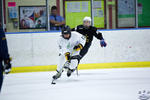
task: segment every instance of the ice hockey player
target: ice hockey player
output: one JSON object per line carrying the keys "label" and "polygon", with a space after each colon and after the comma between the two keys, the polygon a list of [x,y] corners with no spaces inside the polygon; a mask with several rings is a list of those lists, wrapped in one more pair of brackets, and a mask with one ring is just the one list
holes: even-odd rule
{"label": "ice hockey player", "polygon": [[106,47],[107,45],[102,35],[102,33],[98,32],[96,27],[91,26],[91,18],[89,17],[85,17],[83,20],[83,25],[79,25],[75,28],[72,29],[72,31],[76,31],[81,34],[85,36],[86,38],[86,42],[83,48],[80,52],[80,59],[83,58],[88,51],[92,43],[94,35],[98,40],[99,38],[101,47]]}
{"label": "ice hockey player", "polygon": [[9,73],[11,68],[11,64],[10,61],[11,61],[9,57],[7,43],[4,31],[3,32],[3,28],[0,27],[0,92],[1,90],[1,89],[3,81],[3,70],[7,75]]}
{"label": "ice hockey player", "polygon": [[57,71],[56,75],[53,76],[53,80],[54,78],[55,80],[59,78],[61,75],[63,71],[63,68],[67,68],[67,75],[68,77],[72,75],[70,74],[75,71],[78,65],[79,61],[78,57],[80,50],[82,50],[83,47],[86,41],[85,37],[82,35],[74,31],[75,32],[71,32],[71,30],[69,26],[65,26],[62,28],[62,32],[60,37],[58,41],[59,49],[59,64],[57,66]]}

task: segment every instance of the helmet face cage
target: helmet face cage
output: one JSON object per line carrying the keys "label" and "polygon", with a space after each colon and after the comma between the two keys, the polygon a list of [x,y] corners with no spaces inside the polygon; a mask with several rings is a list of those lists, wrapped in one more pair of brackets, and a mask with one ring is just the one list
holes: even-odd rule
{"label": "helmet face cage", "polygon": [[[71,35],[71,30],[69,26],[64,26],[62,29],[62,37],[66,39],[69,39]],[[64,35],[66,34],[70,34],[69,38],[65,38]]]}
{"label": "helmet face cage", "polygon": [[87,21],[91,23],[91,18],[89,17],[84,17],[83,22]]}
{"label": "helmet face cage", "polygon": [[91,18],[89,17],[84,17],[83,21],[83,25],[86,27],[89,27],[91,24]]}

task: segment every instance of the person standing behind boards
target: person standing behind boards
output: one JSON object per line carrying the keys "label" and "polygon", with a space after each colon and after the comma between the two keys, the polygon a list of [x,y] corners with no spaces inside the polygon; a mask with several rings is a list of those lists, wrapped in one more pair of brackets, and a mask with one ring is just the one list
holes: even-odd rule
{"label": "person standing behind boards", "polygon": [[66,25],[65,24],[65,21],[63,17],[58,15],[57,12],[57,7],[56,6],[52,6],[51,9],[50,22],[50,30],[61,30],[62,26]]}

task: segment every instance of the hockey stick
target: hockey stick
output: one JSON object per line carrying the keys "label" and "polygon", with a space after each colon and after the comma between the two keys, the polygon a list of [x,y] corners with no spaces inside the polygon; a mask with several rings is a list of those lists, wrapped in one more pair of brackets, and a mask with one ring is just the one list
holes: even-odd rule
{"label": "hockey stick", "polygon": [[79,75],[78,72],[78,66],[77,64],[76,71],[77,77]]}
{"label": "hockey stick", "polygon": [[[58,74],[62,74],[63,73],[63,69],[67,69],[68,71],[70,63],[67,62],[66,62],[63,67]],[[51,84],[56,84],[56,82],[54,81],[58,80],[53,78]],[[76,68],[76,73],[78,77],[78,65]],[[65,64],[67,63],[67,65]]]}
{"label": "hockey stick", "polygon": [[[62,74],[63,70],[63,69],[67,69],[69,66],[70,64],[67,60],[61,69],[58,73],[58,74]],[[51,84],[56,84],[55,80],[58,80],[53,78]]]}
{"label": "hockey stick", "polygon": [[[68,61],[67,60],[61,69],[58,73],[58,74],[62,74],[63,70],[65,69],[69,69],[70,62]],[[56,84],[55,80],[58,80],[53,78],[51,84]],[[77,64],[76,71],[78,77],[78,66]],[[74,54],[75,50],[74,49],[70,56],[72,56]],[[71,59],[70,58],[70,60],[71,60]]]}
{"label": "hockey stick", "polygon": [[[76,72],[77,76],[79,75],[78,72],[78,67],[79,63],[78,63],[76,68]],[[74,49],[71,55],[73,55],[73,54],[75,51]]]}

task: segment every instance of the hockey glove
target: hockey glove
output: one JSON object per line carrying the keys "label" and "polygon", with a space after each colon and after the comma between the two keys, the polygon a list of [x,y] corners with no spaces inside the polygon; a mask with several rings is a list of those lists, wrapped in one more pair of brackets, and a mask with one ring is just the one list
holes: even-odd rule
{"label": "hockey glove", "polygon": [[4,61],[4,70],[5,74],[6,74],[10,73],[11,69],[11,58],[10,58]]}
{"label": "hockey glove", "polygon": [[66,60],[69,61],[70,61],[70,53],[68,52],[66,52],[65,55]]}
{"label": "hockey glove", "polygon": [[83,48],[82,44],[79,44],[73,48],[74,50],[78,51],[82,49]]}
{"label": "hockey glove", "polygon": [[107,44],[104,40],[103,38],[101,41],[100,39],[100,43],[101,47],[106,47],[107,45]]}

